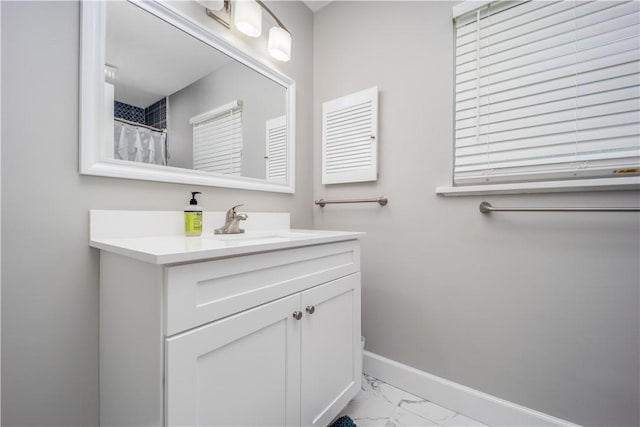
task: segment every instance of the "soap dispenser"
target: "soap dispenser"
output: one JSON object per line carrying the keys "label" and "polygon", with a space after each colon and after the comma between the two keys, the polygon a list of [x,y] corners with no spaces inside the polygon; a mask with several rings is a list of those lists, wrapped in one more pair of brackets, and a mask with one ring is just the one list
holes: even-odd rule
{"label": "soap dispenser", "polygon": [[198,206],[196,198],[196,194],[202,194],[199,192],[191,192],[192,197],[188,206],[184,210],[185,236],[200,236],[202,233],[202,208]]}

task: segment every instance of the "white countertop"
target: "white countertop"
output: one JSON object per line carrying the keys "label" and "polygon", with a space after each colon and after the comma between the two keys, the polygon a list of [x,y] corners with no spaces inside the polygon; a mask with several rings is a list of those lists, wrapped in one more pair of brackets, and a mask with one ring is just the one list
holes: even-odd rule
{"label": "white countertop", "polygon": [[189,237],[172,235],[135,237],[126,238],[122,237],[111,238],[107,237],[91,239],[90,246],[133,258],[142,261],[155,264],[169,264],[189,262],[260,252],[284,249],[356,239],[365,233],[357,232],[291,229],[283,230],[258,231],[232,235],[215,235],[211,233],[204,233],[199,237]]}
{"label": "white countertop", "polygon": [[203,212],[203,234],[198,237],[186,237],[182,232],[184,225],[182,211],[90,210],[90,246],[153,264],[169,264],[190,262],[260,252],[277,250],[356,239],[365,233],[358,232],[290,229],[290,215],[286,213],[249,212],[247,221],[241,221],[241,226],[247,232],[239,234],[215,235],[213,230],[224,223],[225,212]]}

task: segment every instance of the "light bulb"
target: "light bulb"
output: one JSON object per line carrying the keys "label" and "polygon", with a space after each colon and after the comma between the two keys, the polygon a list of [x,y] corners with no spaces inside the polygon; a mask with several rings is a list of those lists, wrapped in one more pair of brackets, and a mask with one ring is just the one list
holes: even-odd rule
{"label": "light bulb", "polygon": [[262,19],[262,9],[260,5],[253,0],[236,0],[234,3],[234,24],[237,29],[248,36],[253,37],[258,37],[261,35]]}
{"label": "light bulb", "polygon": [[286,62],[290,60],[291,48],[291,35],[287,31],[280,27],[272,27],[269,32],[268,46],[268,50],[271,56],[280,61]]}

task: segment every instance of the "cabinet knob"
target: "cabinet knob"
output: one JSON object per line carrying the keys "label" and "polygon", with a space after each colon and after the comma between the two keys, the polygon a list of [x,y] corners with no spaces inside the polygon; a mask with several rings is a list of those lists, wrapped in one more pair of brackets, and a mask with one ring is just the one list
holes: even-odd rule
{"label": "cabinet knob", "polygon": [[312,314],[315,312],[315,307],[312,305],[310,305],[306,307],[306,309],[307,313]]}
{"label": "cabinet knob", "polygon": [[302,317],[302,312],[300,311],[294,311],[292,315],[293,315],[293,318],[297,319],[295,320],[300,320]]}

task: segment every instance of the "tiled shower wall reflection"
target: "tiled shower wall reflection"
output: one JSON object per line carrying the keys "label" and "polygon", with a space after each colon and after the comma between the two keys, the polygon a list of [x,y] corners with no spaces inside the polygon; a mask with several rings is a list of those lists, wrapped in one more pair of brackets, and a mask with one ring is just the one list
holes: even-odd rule
{"label": "tiled shower wall reflection", "polygon": [[145,124],[145,110],[139,107],[137,107],[117,101],[114,101],[114,117],[138,123]]}
{"label": "tiled shower wall reflection", "polygon": [[166,108],[166,98],[163,98],[158,101],[145,108],[138,107],[117,101],[114,102],[114,117],[134,122],[151,126],[162,129],[166,129],[166,119],[167,115]]}
{"label": "tiled shower wall reflection", "polygon": [[166,98],[162,98],[162,99],[153,104],[149,106],[145,110],[145,124],[158,128],[165,129],[166,127],[166,118],[167,114],[166,107]]}

